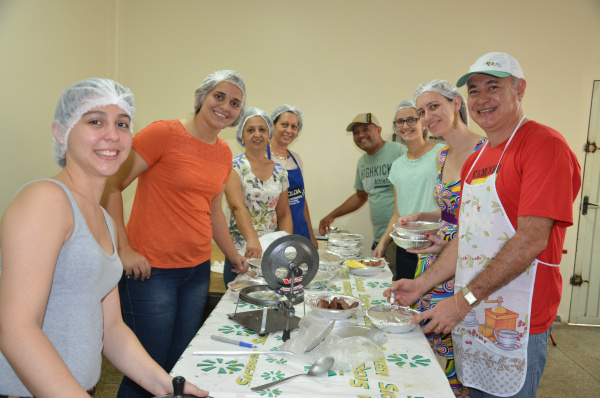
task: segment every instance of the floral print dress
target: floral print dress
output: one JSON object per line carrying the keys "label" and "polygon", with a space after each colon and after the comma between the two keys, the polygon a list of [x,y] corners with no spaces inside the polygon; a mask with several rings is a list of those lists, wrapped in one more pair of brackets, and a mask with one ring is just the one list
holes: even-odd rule
{"label": "floral print dress", "polygon": [[[244,153],[233,159],[233,171],[237,172],[240,177],[246,206],[250,214],[253,225],[259,237],[271,232],[277,231],[277,220],[276,207],[281,193],[288,189],[289,184],[287,171],[280,164],[276,163],[274,165],[273,173],[269,179],[264,181],[255,176],[247,159]],[[243,252],[246,246],[246,242],[239,229],[234,215],[230,211],[229,230],[236,248],[239,252]]]}
{"label": "floral print dress", "polygon": [[[440,153],[436,183],[434,190],[434,197],[443,214],[441,220],[442,226],[436,237],[449,241],[455,237],[458,228],[456,222],[460,205],[461,179],[445,184],[442,180],[443,167],[449,150],[449,146],[445,146]],[[445,372],[454,393],[456,397],[468,397],[468,391],[457,378],[455,369],[451,335],[450,333],[442,335],[435,333],[424,333],[435,353],[447,359]],[[435,287],[420,297],[412,307],[421,312],[431,309],[441,300],[454,294],[454,277]],[[415,274],[415,278],[420,275],[436,261],[438,254],[428,254],[420,256]],[[474,151],[478,150],[487,139],[481,139],[477,144]],[[423,328],[430,321],[426,321],[422,324]]]}

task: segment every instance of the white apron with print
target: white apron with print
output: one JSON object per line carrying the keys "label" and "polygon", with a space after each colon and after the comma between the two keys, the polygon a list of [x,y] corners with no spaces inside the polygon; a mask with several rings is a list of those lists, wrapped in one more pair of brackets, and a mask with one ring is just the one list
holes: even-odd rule
{"label": "white apron with print", "polygon": [[[538,260],[535,260],[522,274],[505,286],[487,297],[479,297],[480,303],[466,315],[464,320],[453,329],[452,334],[457,375],[463,384],[498,396],[511,396],[520,391],[525,381],[527,365],[527,349],[529,334],[529,324],[534,283]],[[486,268],[504,245],[516,232],[506,214],[495,188],[496,172],[480,184],[465,184],[462,190],[459,220],[459,242],[457,267],[454,290],[458,293]],[[522,119],[510,138],[499,161],[498,165],[516,132],[521,125]],[[468,174],[471,173],[488,144],[487,141]]]}

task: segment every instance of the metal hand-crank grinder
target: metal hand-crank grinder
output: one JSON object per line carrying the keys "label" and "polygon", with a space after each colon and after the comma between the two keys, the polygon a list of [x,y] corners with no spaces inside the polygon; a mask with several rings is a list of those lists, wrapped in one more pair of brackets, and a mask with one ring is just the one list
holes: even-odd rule
{"label": "metal hand-crank grinder", "polygon": [[[261,265],[262,275],[268,285],[258,285],[245,287],[240,291],[235,313],[227,314],[229,318],[254,331],[262,336],[268,333],[284,330],[283,340],[288,341],[291,329],[297,328],[300,318],[296,317],[294,305],[304,302],[304,287],[310,283],[318,271],[319,262],[318,251],[308,239],[299,235],[287,235],[273,241],[265,251],[262,257]],[[262,310],[258,310],[238,313],[239,300],[264,307]],[[253,292],[273,291],[276,299],[268,300],[252,297]]]}

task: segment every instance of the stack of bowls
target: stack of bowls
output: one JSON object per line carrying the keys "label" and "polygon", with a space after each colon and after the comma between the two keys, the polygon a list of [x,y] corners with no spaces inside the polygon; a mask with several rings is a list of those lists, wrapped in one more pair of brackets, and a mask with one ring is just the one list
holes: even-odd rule
{"label": "stack of bowls", "polygon": [[331,233],[327,235],[328,239],[328,250],[344,258],[349,258],[358,257],[362,248],[362,235],[347,233]]}
{"label": "stack of bowls", "polygon": [[403,224],[397,223],[393,225],[394,231],[390,233],[390,235],[396,244],[398,246],[405,249],[420,249],[431,245],[431,241],[425,235],[436,235],[441,227],[441,222],[433,222],[415,221],[413,222],[407,222]]}

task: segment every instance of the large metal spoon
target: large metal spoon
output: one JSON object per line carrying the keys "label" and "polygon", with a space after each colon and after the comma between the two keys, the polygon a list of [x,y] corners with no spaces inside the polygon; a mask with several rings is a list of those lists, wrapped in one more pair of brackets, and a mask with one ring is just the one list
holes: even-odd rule
{"label": "large metal spoon", "polygon": [[291,376],[272,382],[251,388],[252,391],[259,391],[276,385],[292,378],[299,376],[317,376],[325,373],[330,370],[334,363],[334,359],[331,357],[323,357],[318,360],[311,366],[306,374],[303,373]]}

